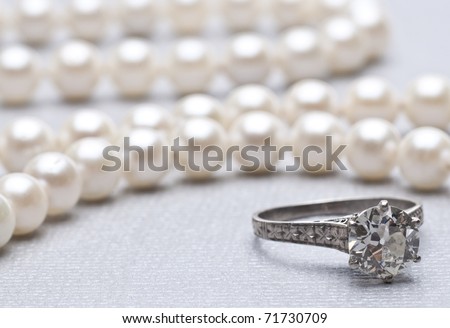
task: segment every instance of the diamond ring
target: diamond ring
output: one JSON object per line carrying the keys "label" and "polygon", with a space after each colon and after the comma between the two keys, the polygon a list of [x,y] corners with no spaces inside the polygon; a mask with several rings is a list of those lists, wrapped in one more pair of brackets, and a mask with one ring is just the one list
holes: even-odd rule
{"label": "diamond ring", "polygon": [[409,262],[419,262],[421,258],[418,254],[419,244],[419,228],[423,222],[423,209],[421,204],[408,200],[391,198],[387,199],[370,199],[356,199],[310,203],[295,206],[270,209],[256,213],[253,218],[253,228],[256,236],[271,240],[326,247],[335,249],[350,254],[349,263],[350,267],[380,278],[389,283],[405,266]]}

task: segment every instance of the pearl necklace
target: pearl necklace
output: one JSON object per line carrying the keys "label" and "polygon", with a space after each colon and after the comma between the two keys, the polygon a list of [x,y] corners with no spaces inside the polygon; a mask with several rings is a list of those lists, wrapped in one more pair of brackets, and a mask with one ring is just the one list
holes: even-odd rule
{"label": "pearl necklace", "polygon": [[[235,35],[225,47],[224,55],[220,56],[220,48],[214,56],[215,44],[193,37],[182,39],[167,53],[157,54],[149,40],[134,38],[126,39],[111,49],[104,62],[99,50],[95,45],[82,40],[67,41],[54,52],[50,66],[43,68],[40,56],[33,50],[23,45],[15,45],[4,48],[0,55],[0,95],[5,105],[23,105],[31,100],[37,88],[46,77],[50,77],[54,85],[66,100],[85,100],[91,96],[103,77],[108,77],[122,96],[134,98],[147,96],[154,82],[166,76],[180,94],[208,92],[215,78],[226,75],[235,86],[250,83],[264,83],[278,70],[282,71],[286,84],[305,78],[322,78],[330,75],[355,72],[383,54],[388,40],[388,28],[384,12],[376,0],[367,0],[350,2],[342,0],[323,0],[314,3],[327,13],[319,16],[328,18],[318,27],[293,27],[283,32],[278,40],[272,42],[258,33],[248,32]],[[32,25],[28,29],[35,32],[48,30],[42,26],[48,7],[33,1],[23,1],[21,9],[25,18],[20,26]],[[78,17],[79,21],[89,27],[100,21],[94,9],[99,3],[90,0],[86,17]],[[304,5],[302,1],[288,1],[278,0],[276,8],[284,12],[281,17],[288,13],[287,8]],[[241,2],[225,1],[231,6],[237,6],[241,14]],[[203,1],[187,1],[197,10]],[[173,6],[183,6],[184,1],[174,1]],[[244,1],[250,7],[256,5],[256,1]],[[102,29],[85,29],[97,32]],[[336,10],[324,10],[328,7]]]}

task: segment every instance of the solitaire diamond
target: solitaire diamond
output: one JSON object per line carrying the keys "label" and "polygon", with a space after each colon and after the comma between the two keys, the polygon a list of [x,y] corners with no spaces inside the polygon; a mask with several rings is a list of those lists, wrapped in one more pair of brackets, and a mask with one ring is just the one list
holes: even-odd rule
{"label": "solitaire diamond", "polygon": [[418,255],[419,242],[418,219],[410,216],[400,209],[390,206],[387,201],[381,201],[379,205],[368,209],[362,212],[349,222],[349,248],[350,258],[349,263],[352,268],[357,268],[365,273],[375,275],[384,280],[389,281],[405,267],[405,263],[410,261],[417,262],[421,259]]}

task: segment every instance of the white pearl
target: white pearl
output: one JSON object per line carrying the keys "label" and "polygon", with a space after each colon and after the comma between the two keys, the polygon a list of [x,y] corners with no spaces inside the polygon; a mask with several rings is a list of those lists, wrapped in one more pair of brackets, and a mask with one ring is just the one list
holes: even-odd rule
{"label": "white pearl", "polygon": [[[230,137],[233,146],[240,146],[240,151],[234,154],[236,160],[240,165],[242,171],[253,173],[265,173],[271,170],[271,166],[275,166],[279,159],[278,152],[270,152],[269,161],[261,148],[264,144],[266,139],[270,138],[270,144],[277,147],[283,146],[286,141],[286,132],[287,128],[283,121],[273,114],[265,111],[252,111],[243,114],[234,121],[230,129]],[[255,146],[260,148],[256,151],[249,151],[247,155],[251,156],[257,160],[257,165],[245,158],[243,148],[249,146]]]}
{"label": "white pearl", "polygon": [[405,107],[406,113],[411,121],[418,126],[434,126],[442,129],[446,129],[450,121],[450,85],[448,79],[444,77],[433,75],[426,75],[428,76],[423,76],[414,81],[409,88],[406,95]]}
{"label": "white pearl", "polygon": [[311,80],[303,80],[293,85],[288,91],[284,99],[283,109],[286,117],[290,122],[296,121],[299,116],[308,111],[315,110],[324,111],[336,114],[338,110],[337,92],[331,85],[322,81],[309,79]]}
{"label": "white pearl", "polygon": [[368,57],[367,45],[370,41],[365,38],[359,29],[352,20],[342,17],[335,17],[325,22],[323,29],[323,33],[325,40],[325,50],[327,57],[329,67],[334,73],[343,74],[350,73],[361,68],[366,64]]}
{"label": "white pearl", "polygon": [[208,12],[207,9],[208,1],[202,0],[170,0],[168,4],[170,7],[170,14],[171,22],[176,32],[182,34],[190,34],[199,33],[204,27]]}
{"label": "white pearl", "polygon": [[151,85],[155,77],[156,70],[153,50],[150,46],[147,41],[139,39],[127,39],[119,44],[114,51],[112,61],[112,77],[115,84],[121,94],[126,97],[139,97],[147,95],[149,93]]}
{"label": "white pearl", "polygon": [[[177,137],[180,137],[180,145],[188,147],[190,152],[184,151],[179,154],[180,163],[185,169],[186,176],[194,180],[203,180],[211,177],[215,174],[204,166],[204,159],[209,153],[205,152],[205,148],[212,145],[221,151],[223,156],[222,160],[206,163],[212,166],[220,165],[222,163],[225,156],[224,149],[226,138],[226,132],[220,123],[208,117],[198,117],[196,118],[190,118],[182,124],[176,134]],[[193,141],[193,147],[188,143],[191,138]],[[199,167],[190,167],[188,163],[191,163]],[[210,151],[213,156],[217,155],[216,151]],[[194,158],[189,158],[189,154],[193,154]],[[194,147],[200,147],[200,151],[196,150]]]}
{"label": "white pearl", "polygon": [[170,68],[168,73],[172,81],[180,93],[184,94],[200,92],[207,90],[212,79],[215,73],[215,64],[211,52],[206,43],[199,39],[190,38],[188,39],[183,39],[176,44],[170,56],[169,62]]}
{"label": "white pearl", "polygon": [[227,25],[231,30],[236,31],[248,30],[254,28],[258,22],[259,13],[261,12],[260,0],[222,0],[221,14],[222,14]]}
{"label": "white pearl", "polygon": [[271,62],[272,56],[270,52],[267,40],[255,33],[243,33],[233,37],[227,50],[225,67],[226,71],[232,80],[237,84],[241,84],[263,82],[267,79],[271,70]]}
{"label": "white pearl", "polygon": [[405,178],[414,188],[426,191],[440,189],[446,182],[449,171],[449,166],[450,140],[447,134],[438,129],[430,127],[423,127],[414,130],[407,135],[400,144],[399,157],[398,155],[399,164],[402,174]]}
{"label": "white pearl", "polygon": [[129,111],[124,119],[123,123],[122,128],[125,131],[136,129],[150,129],[162,131],[169,133],[174,125],[174,120],[171,114],[167,109],[155,104],[141,104],[135,106]]}
{"label": "white pearl", "polygon": [[[311,4],[312,8],[311,9],[312,13],[311,14],[314,18],[315,21],[319,21],[329,17],[338,15],[345,14],[349,6],[350,0],[312,0]],[[355,0],[358,1],[360,0]]]}
{"label": "white pearl", "polygon": [[73,143],[78,140],[89,137],[99,137],[111,141],[115,140],[117,133],[117,127],[111,118],[107,115],[99,110],[87,109],[79,111],[70,117],[64,124],[61,130],[59,139],[61,148],[65,150]]}
{"label": "white pearl", "polygon": [[279,46],[279,56],[281,66],[286,77],[289,82],[293,82],[305,78],[312,78],[323,77],[328,73],[328,69],[324,49],[324,45],[321,37],[316,29],[309,27],[298,27],[287,30],[282,34]]}
{"label": "white pearl", "polygon": [[278,25],[283,28],[292,26],[303,25],[311,22],[312,0],[276,0],[270,2],[271,6],[270,9],[273,13],[276,19]]}
{"label": "white pearl", "polygon": [[[152,165],[156,166],[160,168],[164,162],[168,159],[167,152],[162,149],[168,146],[168,142],[166,138],[166,134],[159,131],[147,129],[137,129],[129,132],[128,136],[129,146],[129,152],[125,152],[124,144],[125,139],[121,141],[121,145],[124,159],[123,171],[123,175],[130,187],[137,189],[148,189],[155,188],[167,173],[167,170],[155,170]],[[130,151],[137,148],[142,150],[141,152],[135,151]],[[128,161],[128,167],[125,165]]]}
{"label": "white pearl", "polygon": [[10,240],[12,238],[15,227],[16,221],[14,211],[10,203],[4,196],[0,195],[0,248],[4,247]]}
{"label": "white pearl", "polygon": [[49,0],[21,0],[18,5],[17,12],[17,25],[20,32],[21,36],[25,42],[35,44],[41,44],[49,41],[51,34],[52,34],[54,14],[51,1]]}
{"label": "white pearl", "polygon": [[99,41],[104,35],[107,16],[107,12],[104,0],[71,0],[71,1],[67,8],[68,9],[68,13],[69,24],[75,37],[90,41]]}
{"label": "white pearl", "polygon": [[32,159],[25,168],[24,172],[36,178],[44,187],[49,198],[49,205],[48,216],[56,216],[68,213],[77,203],[80,197],[82,189],[82,177],[75,164],[69,157],[61,153],[52,152],[50,153],[44,153]]}
{"label": "white pearl", "polygon": [[214,120],[224,125],[227,121],[226,117],[227,113],[224,105],[216,99],[208,95],[202,94],[194,94],[185,97],[181,99],[176,103],[175,108],[175,116],[183,119],[200,118],[209,118]]}
{"label": "white pearl", "polygon": [[149,34],[153,29],[154,25],[154,21],[157,16],[156,7],[156,0],[121,0],[120,14],[123,26],[126,32],[131,35],[144,36]]}
{"label": "white pearl", "polygon": [[3,102],[8,105],[21,105],[31,100],[40,78],[40,63],[38,59],[37,53],[27,47],[19,45],[4,48],[0,54],[0,94]]}
{"label": "white pearl", "polygon": [[7,175],[0,179],[0,193],[8,199],[14,211],[16,218],[16,223],[14,231],[14,235],[24,235],[32,233],[42,225],[47,215],[49,204],[47,193],[41,185],[36,179],[29,175],[21,173],[16,173]]}
{"label": "white pearl", "polygon": [[[321,111],[310,111],[301,116],[294,125],[292,131],[292,140],[294,148],[294,154],[301,157],[304,170],[309,173],[319,174],[328,173],[336,169],[336,167],[327,167],[326,145],[327,137],[332,137],[332,143],[331,148],[334,152],[340,146],[344,144],[344,129],[342,124],[337,117],[329,113]],[[307,147],[318,147],[317,151],[313,149],[308,154],[306,158],[304,153]]]}
{"label": "white pearl", "polygon": [[74,40],[66,43],[57,50],[54,60],[53,78],[54,82],[64,97],[68,100],[83,100],[91,96],[99,80],[101,67],[98,50],[92,45],[84,41]]}
{"label": "white pearl", "polygon": [[387,178],[391,173],[397,162],[397,152],[401,138],[399,133],[393,124],[380,118],[369,118],[359,122],[352,127],[347,137],[347,143],[346,156],[349,163],[352,168],[359,177],[368,180],[381,180]]}
{"label": "white pearl", "polygon": [[112,164],[104,156],[103,151],[112,144],[103,138],[85,138],[76,142],[70,146],[66,153],[75,163],[77,165],[82,177],[83,182],[81,195],[81,199],[87,201],[96,201],[103,200],[112,195],[121,177],[121,170],[111,171],[104,170],[104,166]]}
{"label": "white pearl", "polygon": [[272,113],[276,115],[280,115],[281,107],[278,98],[271,90],[264,86],[258,85],[245,85],[235,89],[228,97],[226,101],[227,115],[229,120],[233,120],[240,115],[253,111],[263,111]]}
{"label": "white pearl", "polygon": [[346,115],[349,120],[353,122],[363,119],[373,117],[382,118],[389,121],[394,121],[398,115],[399,107],[398,99],[395,91],[392,85],[384,79],[376,77],[366,77],[356,80],[346,95],[345,108]]}
{"label": "white pearl", "polygon": [[34,157],[40,153],[54,150],[56,146],[56,138],[52,129],[44,122],[35,118],[29,117],[22,117],[9,124],[2,132],[0,138],[0,156],[3,164],[6,169],[11,172],[17,172],[22,171],[26,164]]}

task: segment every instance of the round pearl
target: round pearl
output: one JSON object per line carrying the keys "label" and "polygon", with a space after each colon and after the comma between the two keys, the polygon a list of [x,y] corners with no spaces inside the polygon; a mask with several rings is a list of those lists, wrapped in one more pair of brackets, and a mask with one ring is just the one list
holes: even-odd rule
{"label": "round pearl", "polygon": [[226,116],[226,111],[224,105],[216,99],[208,95],[202,94],[193,94],[185,97],[178,101],[175,106],[175,116],[185,119],[198,118],[209,118],[214,120],[224,125],[227,121]]}
{"label": "round pearl", "polygon": [[[271,166],[275,166],[279,159],[278,152],[271,152],[269,160],[261,148],[265,143],[266,139],[270,138],[270,144],[277,147],[284,145],[286,138],[285,132],[287,128],[283,121],[273,114],[265,111],[253,111],[242,114],[235,120],[230,129],[230,136],[232,145],[240,147],[240,151],[234,154],[236,160],[240,165],[240,171],[255,173],[265,173],[272,170]],[[244,148],[249,146],[260,147],[255,151],[248,151],[247,155],[250,156],[258,162],[255,166],[254,161],[250,161],[246,158]]]}
{"label": "round pearl", "polygon": [[123,123],[122,128],[125,131],[136,129],[149,129],[163,131],[169,133],[174,125],[173,118],[171,114],[167,109],[155,104],[141,104],[136,106],[129,111],[124,119]]}
{"label": "round pearl", "polygon": [[35,44],[40,44],[48,42],[52,33],[53,25],[54,13],[52,8],[52,4],[50,0],[21,0],[18,5],[17,12],[17,26],[20,32],[22,38],[25,42]]}
{"label": "round pearl", "polygon": [[284,99],[284,109],[285,115],[290,122],[293,122],[297,120],[299,116],[308,111],[314,110],[330,112],[336,114],[338,110],[337,91],[329,84],[319,80],[314,80],[304,80],[297,83],[289,89]]}
{"label": "round pearl", "polygon": [[414,81],[407,91],[405,106],[406,113],[411,121],[418,126],[433,126],[443,129],[447,129],[450,119],[450,85],[448,79],[444,77],[432,75],[426,75],[428,76],[423,76]]}
{"label": "round pearl", "polygon": [[323,33],[325,40],[325,51],[330,69],[335,73],[340,74],[344,74],[353,72],[361,68],[366,63],[368,58],[367,53],[367,48],[368,40],[363,35],[359,29],[352,20],[342,17],[336,17],[331,19],[330,19],[324,24]]}
{"label": "round pearl", "polygon": [[297,27],[287,30],[282,34],[279,49],[279,57],[281,66],[286,77],[289,82],[297,81],[304,78],[323,77],[327,74],[328,70],[322,39],[316,29],[309,27]]}
{"label": "round pearl", "polygon": [[[129,132],[128,136],[129,148],[126,150],[124,144],[125,140],[121,140],[124,161],[123,170],[123,174],[130,187],[137,189],[148,189],[156,187],[162,178],[166,175],[168,170],[161,170],[160,167],[167,162],[167,152],[163,150],[164,146],[168,147],[168,142],[164,133],[155,130],[145,129],[137,129]],[[152,166],[159,167],[156,171]],[[140,152],[133,150],[140,149]]]}
{"label": "round pearl", "polygon": [[25,168],[24,172],[36,178],[44,187],[49,198],[49,205],[48,216],[58,216],[69,212],[77,203],[80,197],[82,189],[82,178],[80,173],[77,168],[76,164],[67,156],[61,153],[52,152],[39,155],[31,160]]}
{"label": "round pearl", "polygon": [[71,0],[71,1],[68,7],[68,13],[69,24],[74,35],[78,38],[90,41],[98,41],[104,36],[107,13],[105,3],[103,0]]}
{"label": "round pearl", "polygon": [[271,1],[271,5],[270,9],[273,13],[276,19],[278,25],[283,28],[287,27],[300,25],[304,25],[311,22],[311,15],[312,5],[311,0],[278,0],[276,1]]}
{"label": "round pearl", "polygon": [[374,59],[381,56],[385,51],[389,41],[389,25],[385,14],[378,0],[359,0],[350,2],[349,9],[351,18],[356,24],[360,30],[364,33],[366,38],[371,41],[368,44],[368,51],[369,59]]}
{"label": "round pearl", "polygon": [[[191,118],[184,122],[179,129],[176,135],[180,137],[180,145],[188,147],[190,150],[189,152],[185,151],[181,152],[179,156],[180,163],[185,168],[185,172],[188,178],[195,180],[201,180],[209,178],[213,176],[214,172],[209,170],[204,164],[205,158],[209,154],[215,157],[220,150],[224,159],[225,155],[223,150],[225,145],[226,137],[226,132],[220,123],[208,117],[199,117],[197,118]],[[212,166],[220,165],[224,160],[207,163]],[[209,152],[205,152],[206,147],[215,147],[215,150],[206,149]],[[189,154],[193,154],[194,158],[189,158]],[[190,163],[193,163],[195,166],[191,168]],[[189,140],[193,140],[193,145],[189,142]],[[199,146],[201,151],[196,150]]]}
{"label": "round pearl", "polygon": [[47,215],[49,204],[47,193],[41,185],[36,179],[29,175],[21,173],[7,175],[0,179],[0,193],[8,199],[15,213],[16,221],[14,232],[14,235],[24,235],[32,233],[42,225]]}
{"label": "round pearl", "polygon": [[168,73],[172,81],[177,88],[179,92],[183,94],[201,92],[207,90],[212,79],[215,73],[215,66],[211,52],[206,43],[199,39],[189,38],[191,39],[185,39],[178,42],[172,52],[169,59],[170,69]]}
{"label": "round pearl", "polygon": [[111,171],[104,170],[104,167],[112,164],[106,159],[103,153],[107,147],[111,147],[111,143],[104,139],[100,138],[86,138],[76,142],[68,149],[66,153],[75,163],[77,165],[82,177],[83,182],[82,186],[81,199],[87,201],[98,201],[103,200],[112,195],[121,177],[121,170]]}
{"label": "round pearl", "polygon": [[182,34],[190,34],[199,33],[204,27],[208,12],[207,9],[208,1],[202,0],[170,0],[168,5],[170,6],[170,14],[171,22],[176,32]]}
{"label": "round pearl", "polygon": [[233,37],[227,51],[225,67],[226,71],[232,80],[237,84],[241,84],[263,82],[267,79],[271,69],[271,61],[272,57],[270,53],[267,41],[259,35],[254,33],[243,33]]}
{"label": "round pearl", "polygon": [[[321,111],[310,111],[301,116],[294,124],[292,132],[292,140],[294,148],[294,154],[301,157],[304,170],[309,173],[319,174],[328,173],[334,170],[336,167],[327,167],[327,158],[326,154],[327,144],[327,137],[332,137],[332,143],[331,148],[334,152],[340,146],[344,144],[344,129],[338,118],[329,113]],[[318,149],[311,149],[311,151],[304,154],[310,147],[314,147]]]}
{"label": "round pearl", "polygon": [[387,178],[391,173],[397,162],[397,154],[399,145],[401,138],[399,133],[395,127],[390,122],[377,118],[369,118],[359,122],[352,127],[347,137],[347,143],[346,156],[349,163],[352,168],[358,176],[366,180],[381,180]]}
{"label": "round pearl", "polygon": [[0,54],[0,94],[4,103],[8,105],[22,105],[31,100],[34,95],[34,92],[38,84],[40,76],[40,65],[37,54],[32,50],[24,46],[17,45],[4,48]]}
{"label": "round pearl", "polygon": [[263,111],[272,113],[279,116],[281,110],[278,98],[271,90],[266,87],[259,85],[246,85],[237,88],[229,95],[226,101],[226,106],[229,120],[233,120],[240,115],[253,111]]}
{"label": "round pearl", "polygon": [[346,115],[349,120],[353,122],[363,119],[373,117],[382,118],[389,121],[394,121],[398,115],[399,107],[399,102],[393,87],[384,79],[376,77],[363,77],[365,78],[358,79],[350,88],[346,96],[345,109]]}
{"label": "round pearl", "polygon": [[260,0],[222,0],[222,4],[221,13],[224,17],[224,21],[226,22],[228,28],[234,31],[238,31],[247,30],[254,28],[257,24],[260,11],[261,11]]}
{"label": "round pearl", "polygon": [[402,174],[405,178],[414,188],[426,191],[439,189],[445,184],[449,171],[449,164],[450,140],[447,134],[435,128],[429,127],[423,127],[414,130],[407,135],[403,140],[400,145],[398,160]]}
{"label": "round pearl", "polygon": [[57,50],[54,60],[53,80],[61,93],[68,100],[83,100],[91,96],[99,80],[100,74],[100,60],[98,50],[92,45],[83,41],[76,40],[65,43],[62,47]]}
{"label": "round pearl", "polygon": [[153,29],[154,21],[157,16],[156,9],[156,0],[121,0],[121,7],[120,13],[123,26],[126,32],[131,35],[144,36],[148,35]]}
{"label": "round pearl", "polygon": [[4,247],[10,240],[12,238],[15,227],[16,221],[14,211],[10,203],[4,196],[0,195],[0,248]]}
{"label": "round pearl", "polygon": [[350,0],[312,0],[311,5],[312,16],[313,16],[315,21],[319,21],[329,17],[338,15],[345,14],[349,6]]}
{"label": "round pearl", "polygon": [[153,50],[146,41],[138,39],[129,39],[120,43],[114,51],[112,60],[111,71],[113,80],[117,88],[122,95],[126,97],[141,97],[146,95],[149,93],[151,84],[154,80],[156,71]]}
{"label": "round pearl", "polygon": [[116,125],[110,117],[101,111],[90,109],[80,110],[65,122],[60,133],[60,144],[63,150],[67,149],[71,144],[78,140],[89,137],[99,137],[111,141],[115,140],[117,133]]}
{"label": "round pearl", "polygon": [[14,121],[5,128],[1,134],[0,139],[0,156],[3,164],[6,169],[11,172],[17,172],[22,171],[26,164],[35,156],[43,152],[54,150],[56,146],[56,138],[51,128],[44,122],[35,118],[29,117],[23,117]]}

